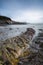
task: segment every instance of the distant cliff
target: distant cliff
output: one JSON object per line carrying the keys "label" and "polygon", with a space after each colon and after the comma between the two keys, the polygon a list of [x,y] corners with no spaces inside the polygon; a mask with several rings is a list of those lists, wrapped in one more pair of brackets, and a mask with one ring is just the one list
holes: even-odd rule
{"label": "distant cliff", "polygon": [[4,16],[0,16],[0,24],[11,24],[12,22],[12,20],[8,17]]}
{"label": "distant cliff", "polygon": [[21,23],[23,22],[18,22],[11,20],[11,18],[4,16],[0,16],[0,25],[9,24],[26,24],[25,22]]}

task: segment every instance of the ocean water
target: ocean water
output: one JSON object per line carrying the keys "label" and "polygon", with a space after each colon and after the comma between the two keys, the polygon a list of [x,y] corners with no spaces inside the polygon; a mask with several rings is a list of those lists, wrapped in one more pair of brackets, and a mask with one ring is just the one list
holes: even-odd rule
{"label": "ocean water", "polygon": [[28,24],[26,25],[10,25],[4,26],[0,26],[0,41],[4,40],[8,38],[14,37],[19,35],[26,31],[27,28],[33,28],[36,32],[35,36],[37,36],[39,32],[39,29],[43,29],[43,24]]}

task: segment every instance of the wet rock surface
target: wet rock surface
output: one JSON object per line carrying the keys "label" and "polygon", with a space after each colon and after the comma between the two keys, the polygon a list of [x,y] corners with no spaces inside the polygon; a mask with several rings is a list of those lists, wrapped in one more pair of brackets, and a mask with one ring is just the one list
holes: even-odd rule
{"label": "wet rock surface", "polygon": [[36,58],[36,65],[43,65],[43,30],[42,32],[43,28],[39,34],[38,32],[38,35],[34,41],[34,43],[37,44],[35,45],[39,47],[36,47],[38,51],[35,58]]}
{"label": "wet rock surface", "polygon": [[[11,38],[7,39],[3,42],[3,44],[0,49],[1,49],[0,53],[0,57],[2,60],[0,62],[1,65],[43,65],[43,32],[41,29],[40,31],[42,32],[38,33],[38,35],[34,38],[36,39],[32,39],[35,34],[35,30],[31,28],[28,28],[26,32],[21,34],[21,35]],[[7,61],[8,59],[8,63]],[[10,28],[10,30],[11,30],[11,29]],[[31,41],[31,42],[30,43],[30,41]]]}

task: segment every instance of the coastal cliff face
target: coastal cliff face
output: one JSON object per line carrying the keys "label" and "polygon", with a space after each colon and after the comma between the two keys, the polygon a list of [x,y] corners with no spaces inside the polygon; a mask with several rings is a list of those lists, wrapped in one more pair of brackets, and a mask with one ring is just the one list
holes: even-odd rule
{"label": "coastal cliff face", "polygon": [[11,24],[12,22],[12,20],[8,17],[4,16],[0,16],[0,24]]}
{"label": "coastal cliff face", "polygon": [[10,18],[5,16],[0,16],[0,25],[11,24],[26,24],[24,21],[23,23],[21,22],[14,21]]}

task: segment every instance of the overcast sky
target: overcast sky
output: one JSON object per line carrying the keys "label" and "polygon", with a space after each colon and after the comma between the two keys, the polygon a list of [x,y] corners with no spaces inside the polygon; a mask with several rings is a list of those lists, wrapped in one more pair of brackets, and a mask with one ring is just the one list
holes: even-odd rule
{"label": "overcast sky", "polygon": [[8,16],[9,17],[16,21],[23,21],[21,22],[25,21],[31,23],[43,23],[43,0],[0,0],[0,15]]}

